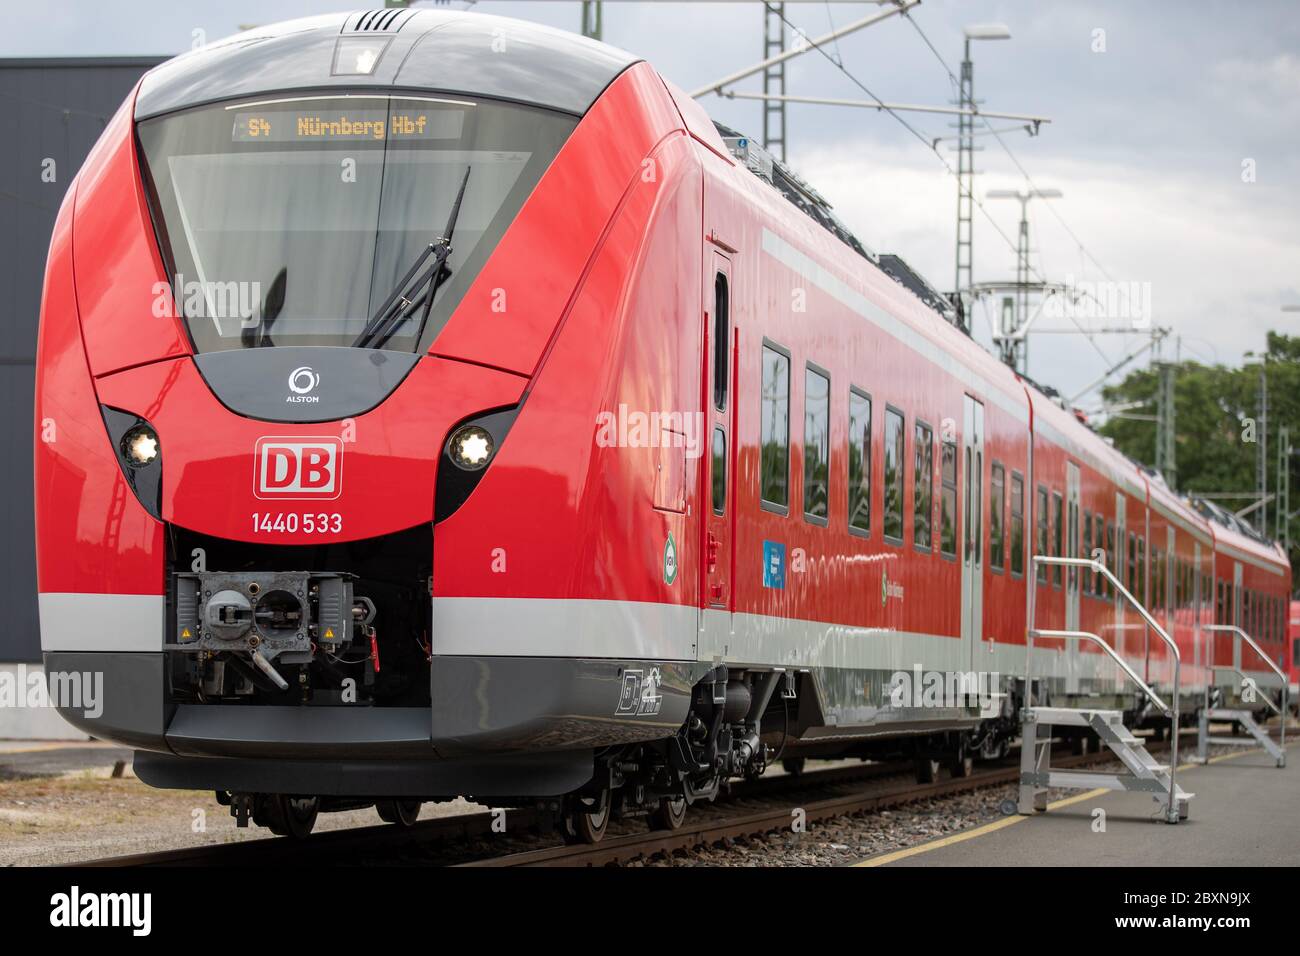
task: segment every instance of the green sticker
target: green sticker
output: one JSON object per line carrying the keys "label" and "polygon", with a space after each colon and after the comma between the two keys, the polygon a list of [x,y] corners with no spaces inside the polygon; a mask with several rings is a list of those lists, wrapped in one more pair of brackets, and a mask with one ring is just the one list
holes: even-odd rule
{"label": "green sticker", "polygon": [[881,590],[881,599],[882,607],[886,606],[888,593],[887,588],[887,571],[882,567]]}
{"label": "green sticker", "polygon": [[677,551],[673,536],[670,532],[665,544],[663,552],[663,577],[665,584],[672,585],[676,578],[678,571]]}

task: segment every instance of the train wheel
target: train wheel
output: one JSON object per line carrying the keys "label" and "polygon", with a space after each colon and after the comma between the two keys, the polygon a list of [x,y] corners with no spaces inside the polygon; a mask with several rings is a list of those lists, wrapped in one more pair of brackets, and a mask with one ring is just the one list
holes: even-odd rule
{"label": "train wheel", "polygon": [[915,764],[915,776],[918,784],[928,784],[936,782],[939,776],[940,768],[940,761],[927,757],[917,757]]}
{"label": "train wheel", "polygon": [[972,754],[966,746],[962,745],[950,760],[948,766],[953,778],[965,778],[970,776],[973,772],[974,759]]}
{"label": "train wheel", "polygon": [[265,826],[277,835],[291,837],[295,839],[306,839],[313,830],[319,811],[319,800],[315,797],[298,797],[279,794],[266,796],[255,815],[256,822],[260,825]]}
{"label": "train wheel", "polygon": [[673,798],[665,797],[660,800],[658,805],[649,815],[649,822],[651,830],[677,830],[683,825],[687,810],[687,804],[684,797]]}
{"label": "train wheel", "polygon": [[789,775],[798,776],[804,772],[805,766],[805,758],[801,757],[787,758],[782,760],[782,767]]}
{"label": "train wheel", "polygon": [[611,814],[611,801],[608,791],[603,791],[598,804],[586,803],[579,800],[575,801],[566,821],[565,836],[569,842],[593,844],[600,842],[606,831]]}
{"label": "train wheel", "polygon": [[405,828],[414,825],[418,818],[422,804],[420,800],[402,800],[393,799],[377,801],[375,805],[376,810],[381,820],[386,823],[398,825]]}

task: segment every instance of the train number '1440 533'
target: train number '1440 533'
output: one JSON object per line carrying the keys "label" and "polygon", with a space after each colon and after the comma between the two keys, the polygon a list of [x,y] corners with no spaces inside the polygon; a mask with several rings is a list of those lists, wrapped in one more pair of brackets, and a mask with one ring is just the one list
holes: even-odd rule
{"label": "train number '1440 533'", "polygon": [[254,512],[252,516],[253,533],[258,534],[287,533],[294,534],[301,532],[311,534],[341,533],[342,529],[342,517],[340,513],[310,512],[286,512],[268,513]]}

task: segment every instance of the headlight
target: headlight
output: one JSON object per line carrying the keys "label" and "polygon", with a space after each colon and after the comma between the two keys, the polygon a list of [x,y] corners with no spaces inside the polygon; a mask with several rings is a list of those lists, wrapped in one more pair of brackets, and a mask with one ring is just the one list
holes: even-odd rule
{"label": "headlight", "polygon": [[492,435],[485,429],[477,425],[465,425],[455,431],[450,438],[447,450],[450,458],[454,464],[466,471],[479,471],[487,465],[495,450]]}
{"label": "headlight", "polygon": [[141,468],[153,463],[159,456],[159,446],[157,436],[153,429],[146,424],[138,424],[127,431],[121,441],[122,452],[127,463],[133,467]]}

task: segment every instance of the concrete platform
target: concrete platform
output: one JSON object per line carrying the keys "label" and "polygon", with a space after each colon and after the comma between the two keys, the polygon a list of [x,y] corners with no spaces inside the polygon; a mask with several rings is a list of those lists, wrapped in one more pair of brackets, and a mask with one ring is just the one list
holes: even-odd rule
{"label": "concrete platform", "polygon": [[[1279,770],[1266,752],[1252,748],[1216,757],[1206,766],[1183,764],[1177,769],[1179,786],[1197,796],[1191,801],[1189,819],[1176,825],[1165,824],[1151,796],[1098,789],[1071,795],[1049,805],[1049,811],[1030,817],[1010,816],[925,844],[868,858],[857,866],[1060,866],[1064,867],[1300,865],[1300,828],[1294,823],[1300,816],[1300,752],[1292,746],[1287,767]],[[1094,832],[1094,810],[1105,810],[1105,832]]]}

